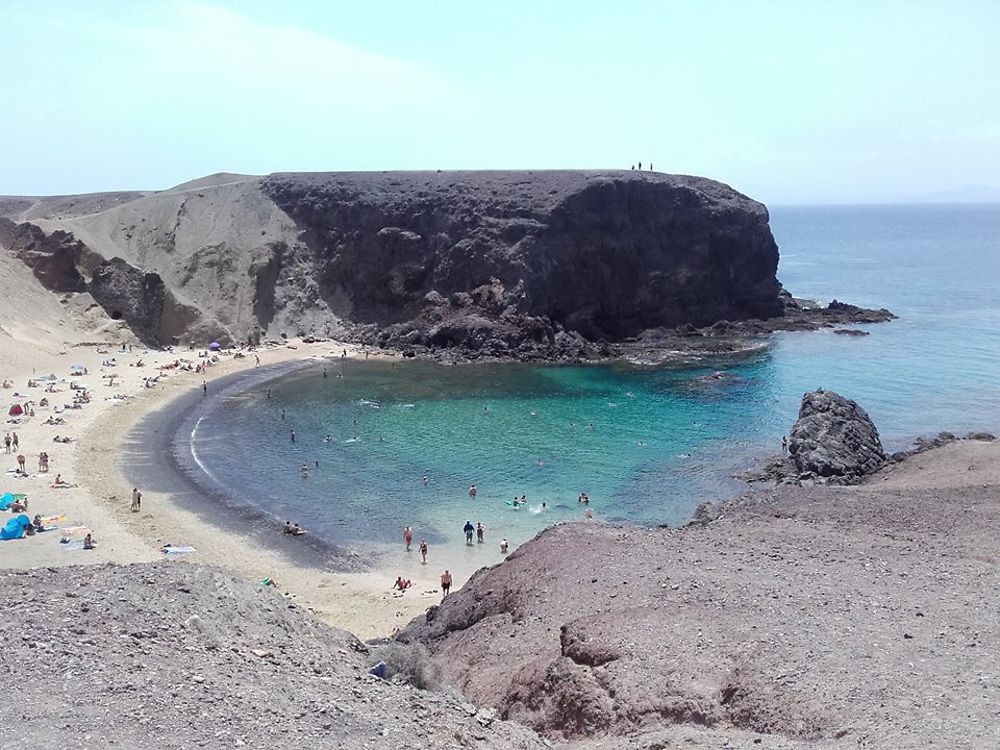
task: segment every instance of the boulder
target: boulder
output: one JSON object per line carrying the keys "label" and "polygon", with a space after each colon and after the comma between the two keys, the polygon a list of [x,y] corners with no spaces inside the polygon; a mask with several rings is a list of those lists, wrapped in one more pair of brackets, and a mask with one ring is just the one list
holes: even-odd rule
{"label": "boulder", "polygon": [[815,476],[826,483],[852,483],[877,470],[887,461],[877,429],[867,413],[857,403],[834,392],[821,389],[803,396],[798,419],[792,429],[789,444],[789,453],[800,476]]}
{"label": "boulder", "polygon": [[988,432],[973,432],[968,434],[967,440],[986,442],[991,442],[995,440],[996,436]]}

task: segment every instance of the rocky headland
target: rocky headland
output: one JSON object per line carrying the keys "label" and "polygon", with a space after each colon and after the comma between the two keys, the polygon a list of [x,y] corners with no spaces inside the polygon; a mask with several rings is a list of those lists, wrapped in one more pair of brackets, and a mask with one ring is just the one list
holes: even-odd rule
{"label": "rocky headland", "polygon": [[777,281],[778,252],[763,205],[720,183],[700,177],[621,171],[537,171],[533,172],[409,172],[277,174],[264,177],[217,175],[160,192],[38,198],[0,198],[0,244],[47,288],[78,308],[103,311],[106,327],[126,326],[147,344],[237,342],[289,336],[345,339],[443,359],[566,359],[731,351],[746,348],[747,340],[772,331],[885,321],[894,317],[887,310],[866,310],[837,301],[824,305],[794,299]]}
{"label": "rocky headland", "polygon": [[992,529],[1000,519],[995,490],[1000,482],[1000,448],[985,436],[949,444],[884,465],[855,486],[777,486],[701,508],[694,522],[681,529],[618,527],[595,523],[570,523],[544,531],[501,564],[478,572],[464,587],[412,623],[397,637],[428,646],[449,679],[470,699],[571,748],[713,748],[987,748],[1000,744],[1000,684],[987,655],[1000,646],[994,592],[1000,581]]}

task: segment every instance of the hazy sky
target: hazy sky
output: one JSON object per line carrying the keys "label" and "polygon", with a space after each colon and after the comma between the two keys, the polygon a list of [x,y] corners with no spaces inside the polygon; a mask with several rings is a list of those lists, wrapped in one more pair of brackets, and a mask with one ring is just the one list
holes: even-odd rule
{"label": "hazy sky", "polygon": [[1000,186],[1000,0],[723,2],[500,0],[333,2],[218,1],[82,2],[0,0],[0,195],[162,188],[216,171],[523,168],[625,168],[639,160],[659,170],[707,175],[770,203],[879,201],[976,185]]}

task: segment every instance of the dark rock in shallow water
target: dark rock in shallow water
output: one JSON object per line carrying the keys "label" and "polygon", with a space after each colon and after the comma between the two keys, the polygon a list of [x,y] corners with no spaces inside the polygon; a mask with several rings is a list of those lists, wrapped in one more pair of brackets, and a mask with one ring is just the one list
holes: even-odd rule
{"label": "dark rock in shallow water", "polygon": [[967,438],[968,440],[977,441],[990,442],[996,440],[996,436],[991,433],[987,432],[974,432],[968,434]]}
{"label": "dark rock in shallow water", "polygon": [[834,392],[819,390],[803,396],[798,419],[792,429],[788,449],[796,469],[802,477],[815,476],[818,481],[830,483],[854,483],[882,467],[887,460],[876,428],[869,416],[856,402],[847,399]]}
{"label": "dark rock in shallow water", "polygon": [[841,328],[833,331],[834,334],[843,335],[857,337],[862,337],[870,335],[870,333],[866,331],[858,329]]}

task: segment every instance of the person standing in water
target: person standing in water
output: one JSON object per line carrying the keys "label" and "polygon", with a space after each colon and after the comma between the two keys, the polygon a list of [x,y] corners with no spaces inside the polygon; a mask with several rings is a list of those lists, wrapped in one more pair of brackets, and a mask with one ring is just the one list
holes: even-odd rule
{"label": "person standing in water", "polygon": [[500,543],[500,552],[503,554],[507,554],[509,546],[506,538],[503,538]]}
{"label": "person standing in water", "polygon": [[295,443],[296,439],[295,433],[294,429],[290,429],[290,437],[291,443]]}
{"label": "person standing in water", "polygon": [[428,546],[426,541],[422,540],[419,547],[419,551],[421,555],[422,559],[422,564],[426,565],[426,559],[428,550]]}
{"label": "person standing in water", "polygon": [[472,484],[469,489],[469,496],[470,498],[475,499],[477,495],[477,488],[475,484]]}
{"label": "person standing in water", "polygon": [[446,569],[441,576],[441,580],[442,598],[446,597],[449,593],[452,585],[453,579],[450,571]]}
{"label": "person standing in water", "polygon": [[406,526],[403,530],[403,537],[406,551],[409,552],[411,551],[411,545],[413,537],[413,531],[410,526]]}
{"label": "person standing in water", "polygon": [[479,544],[484,543],[485,528],[481,522],[478,522],[476,527],[477,541]]}
{"label": "person standing in water", "polygon": [[130,510],[134,513],[139,512],[140,508],[140,494],[137,487],[133,487],[132,494],[131,506]]}
{"label": "person standing in water", "polygon": [[203,381],[202,387],[203,389],[203,396],[207,396],[207,381]]}
{"label": "person standing in water", "polygon": [[465,533],[467,546],[472,546],[473,542],[473,535],[475,532],[475,527],[471,524],[471,520],[467,520],[467,521],[463,529]]}

